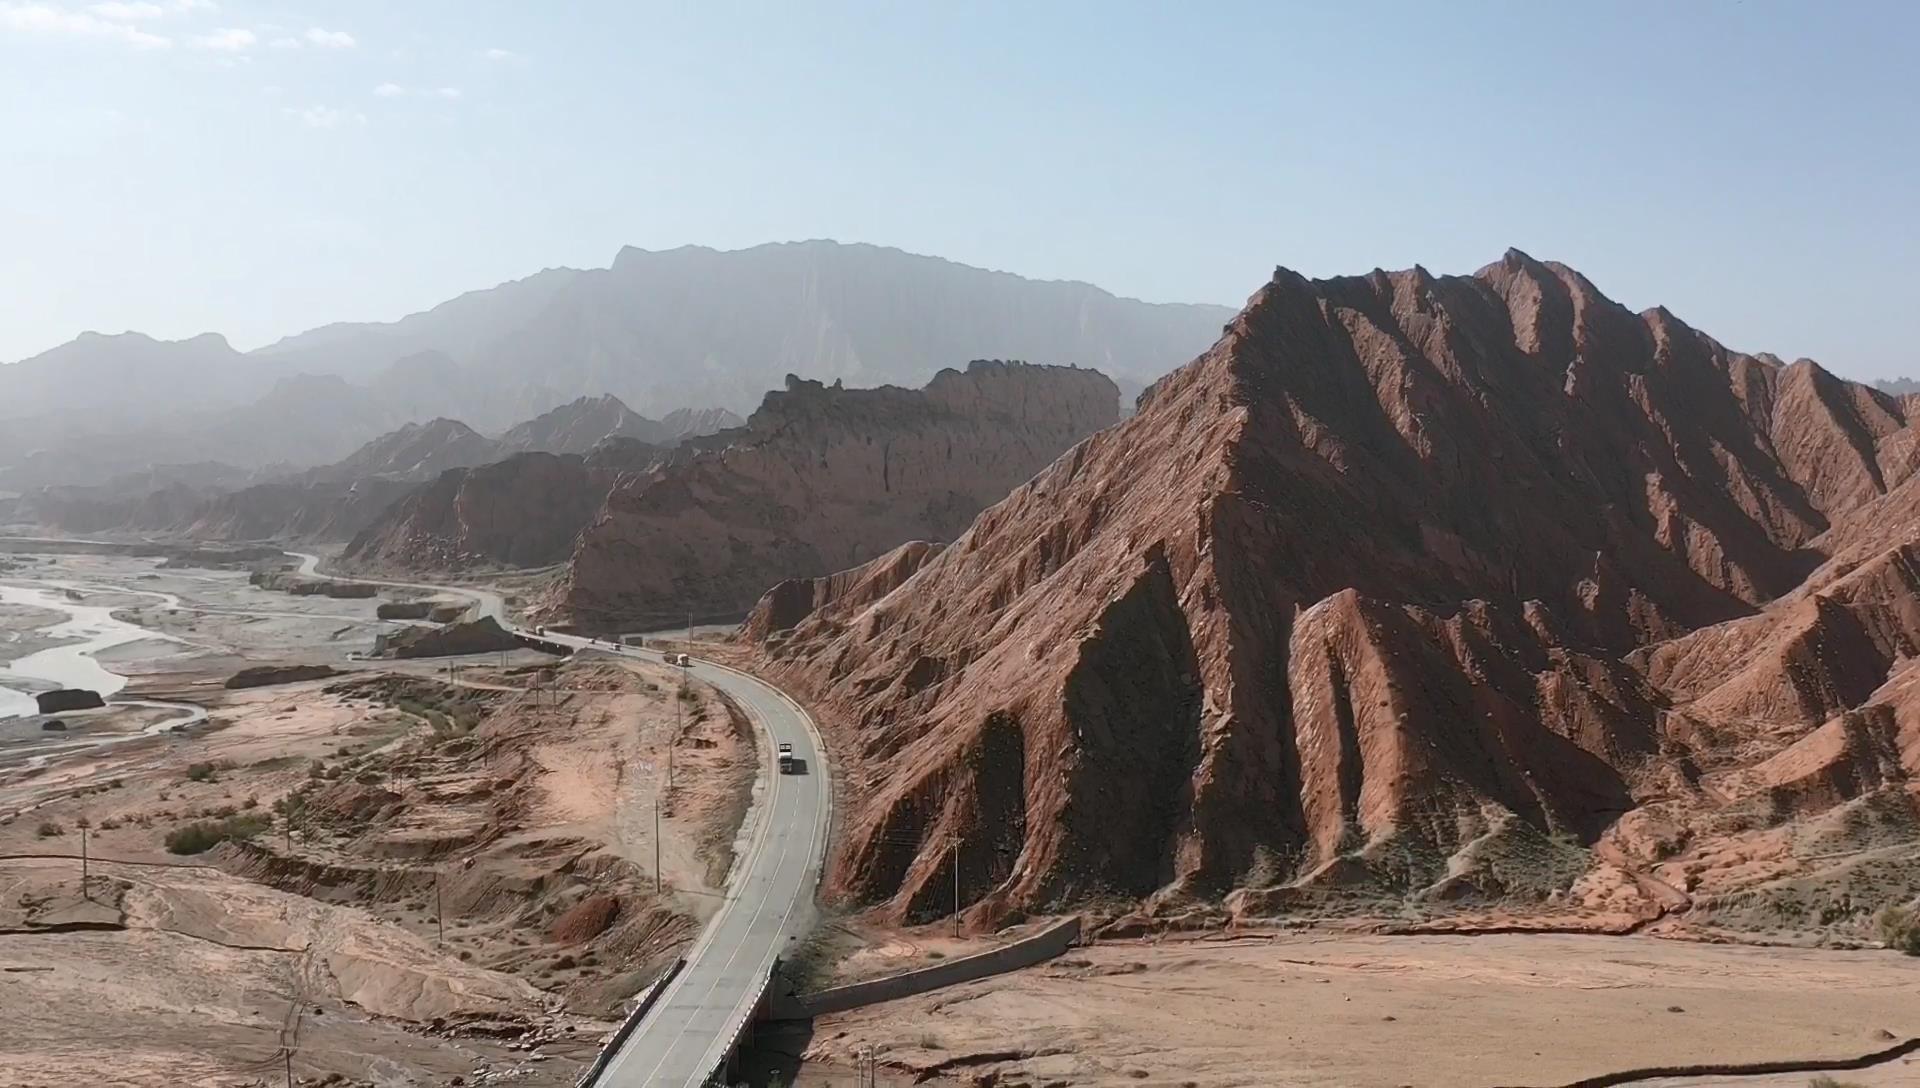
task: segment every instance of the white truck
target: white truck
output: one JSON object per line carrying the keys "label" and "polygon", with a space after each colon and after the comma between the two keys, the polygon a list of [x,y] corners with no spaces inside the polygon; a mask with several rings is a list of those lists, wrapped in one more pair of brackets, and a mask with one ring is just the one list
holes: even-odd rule
{"label": "white truck", "polygon": [[779,772],[783,774],[795,773],[796,765],[791,743],[781,742],[777,748]]}
{"label": "white truck", "polygon": [[666,654],[666,660],[668,664],[681,667],[691,667],[692,662],[689,654],[685,653],[670,652]]}

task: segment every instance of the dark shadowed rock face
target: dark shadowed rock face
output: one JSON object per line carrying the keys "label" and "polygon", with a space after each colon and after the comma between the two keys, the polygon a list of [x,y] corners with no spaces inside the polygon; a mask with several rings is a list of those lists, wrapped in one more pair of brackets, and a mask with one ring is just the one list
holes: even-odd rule
{"label": "dark shadowed rock face", "polygon": [[40,714],[52,714],[100,708],[107,704],[99,693],[85,689],[58,689],[53,691],[38,693],[36,699]]}
{"label": "dark shadowed rock face", "polygon": [[228,689],[242,689],[323,679],[336,675],[338,671],[322,663],[312,665],[256,666],[241,669],[225,681],[223,686]]}
{"label": "dark shadowed rock face", "polygon": [[590,524],[623,474],[644,470],[664,457],[665,451],[629,438],[612,438],[597,444],[586,456],[522,453],[492,464],[449,471],[395,503],[350,542],[343,556],[348,562],[366,566],[420,570],[457,570],[477,566],[540,566],[566,560],[580,531]]}
{"label": "dark shadowed rock face", "polygon": [[522,643],[490,616],[479,620],[451,624],[442,628],[414,627],[385,636],[382,641],[382,651],[396,659],[467,655],[517,649]]}
{"label": "dark shadowed rock face", "polygon": [[[1272,889],[1358,883],[1407,896],[1449,896],[1517,879],[1487,860],[1594,842],[1656,797],[1689,813],[1718,811],[1730,795],[1698,787],[1701,774],[1728,773],[1727,789],[1814,806],[1920,770],[1920,701],[1895,682],[1920,646],[1920,445],[1901,401],[1800,363],[1731,352],[1661,308],[1636,315],[1608,300],[1576,272],[1513,252],[1472,276],[1435,277],[1422,270],[1313,281],[1283,270],[1254,297],[1213,350],[1147,389],[1135,416],[1074,446],[902,580],[882,579],[883,561],[833,577],[843,587],[880,577],[883,592],[835,595],[802,582],[778,590],[754,615],[770,671],[818,700],[848,770],[847,833],[829,876],[836,889],[910,919],[936,915],[951,892],[949,837],[960,840],[961,898],[981,921],[1113,893],[1175,907],[1198,895],[1255,914],[1286,900]],[[1755,766],[1805,735],[1805,750]]]}
{"label": "dark shadowed rock face", "polygon": [[786,390],[769,394],[746,427],[687,442],[656,470],[623,477],[592,524],[581,533],[564,581],[546,606],[546,615],[598,631],[685,622],[687,616],[740,616],[771,586],[785,578],[819,576],[865,562],[907,541],[951,539],[983,508],[1077,441],[1117,419],[1118,395],[1112,382],[1094,370],[976,361],[966,371],[944,370],[924,389],[845,389],[790,377]]}
{"label": "dark shadowed rock face", "polygon": [[900,585],[941,550],[942,544],[913,540],[862,566],[818,578],[790,579],[778,583],[759,599],[740,628],[740,637],[757,644],[782,636],[809,617],[829,607],[840,613],[876,602]]}

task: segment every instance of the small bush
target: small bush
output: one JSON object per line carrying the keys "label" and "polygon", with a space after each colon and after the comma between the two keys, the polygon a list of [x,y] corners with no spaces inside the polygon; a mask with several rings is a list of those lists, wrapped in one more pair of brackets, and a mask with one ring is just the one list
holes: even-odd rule
{"label": "small bush", "polygon": [[254,815],[236,815],[217,821],[197,821],[168,833],[165,839],[166,850],[176,855],[192,855],[202,853],[224,841],[248,839],[268,829],[271,823],[266,817]]}
{"label": "small bush", "polygon": [[212,762],[199,762],[190,765],[187,769],[186,774],[187,780],[195,782],[211,782],[216,780],[217,769]]}
{"label": "small bush", "polygon": [[42,821],[35,830],[38,838],[48,838],[59,837],[65,833],[65,828],[57,822],[51,821]]}
{"label": "small bush", "polygon": [[1920,908],[1888,907],[1881,911],[1877,918],[1877,927],[1881,938],[1888,947],[1911,956],[1920,956]]}
{"label": "small bush", "polygon": [[1809,1081],[1808,1088],[1864,1088],[1856,1082],[1844,1082],[1831,1077],[1822,1075],[1816,1077]]}

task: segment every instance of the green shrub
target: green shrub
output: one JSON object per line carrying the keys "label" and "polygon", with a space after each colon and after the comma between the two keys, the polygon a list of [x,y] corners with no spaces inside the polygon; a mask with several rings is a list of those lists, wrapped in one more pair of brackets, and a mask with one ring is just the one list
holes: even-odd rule
{"label": "green shrub", "polygon": [[41,838],[49,838],[61,836],[65,833],[65,828],[57,822],[51,821],[44,821],[37,826],[36,835]]}
{"label": "green shrub", "polygon": [[1920,908],[1895,907],[1884,908],[1877,917],[1877,927],[1881,938],[1888,947],[1911,956],[1920,956]]}
{"label": "green shrub", "polygon": [[246,814],[232,816],[216,821],[197,821],[168,833],[165,839],[166,848],[171,854],[192,855],[202,853],[224,841],[248,839],[270,828],[270,820],[263,816]]}

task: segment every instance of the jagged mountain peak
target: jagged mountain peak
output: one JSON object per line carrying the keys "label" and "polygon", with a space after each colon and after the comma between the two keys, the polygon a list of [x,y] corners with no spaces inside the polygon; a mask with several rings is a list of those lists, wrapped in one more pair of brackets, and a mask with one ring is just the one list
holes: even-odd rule
{"label": "jagged mountain peak", "polygon": [[[840,890],[914,920],[936,914],[948,879],[936,844],[960,838],[961,899],[984,921],[1104,891],[1139,896],[1223,895],[1263,856],[1291,859],[1284,876],[1309,883],[1343,872],[1415,892],[1456,879],[1446,859],[1474,840],[1564,834],[1589,842],[1635,804],[1638,777],[1660,746],[1668,673],[1649,675],[1626,656],[1640,646],[1763,618],[1822,561],[1813,543],[1830,525],[1873,514],[1912,472],[1912,434],[1898,401],[1811,370],[1794,377],[1656,313],[1655,331],[1573,271],[1513,252],[1472,276],[1433,276],[1416,269],[1314,281],[1280,268],[1208,352],[1149,389],[1136,416],[1089,438],[980,515],[960,538],[883,593],[784,609],[793,628],[766,648],[770,669],[830,707],[850,759],[849,839],[832,872]],[[876,576],[849,570],[831,584],[874,585]],[[1885,601],[1891,573],[1859,600]],[[1832,607],[1807,622],[1840,631]],[[1872,687],[1849,673],[1844,692]]]}

